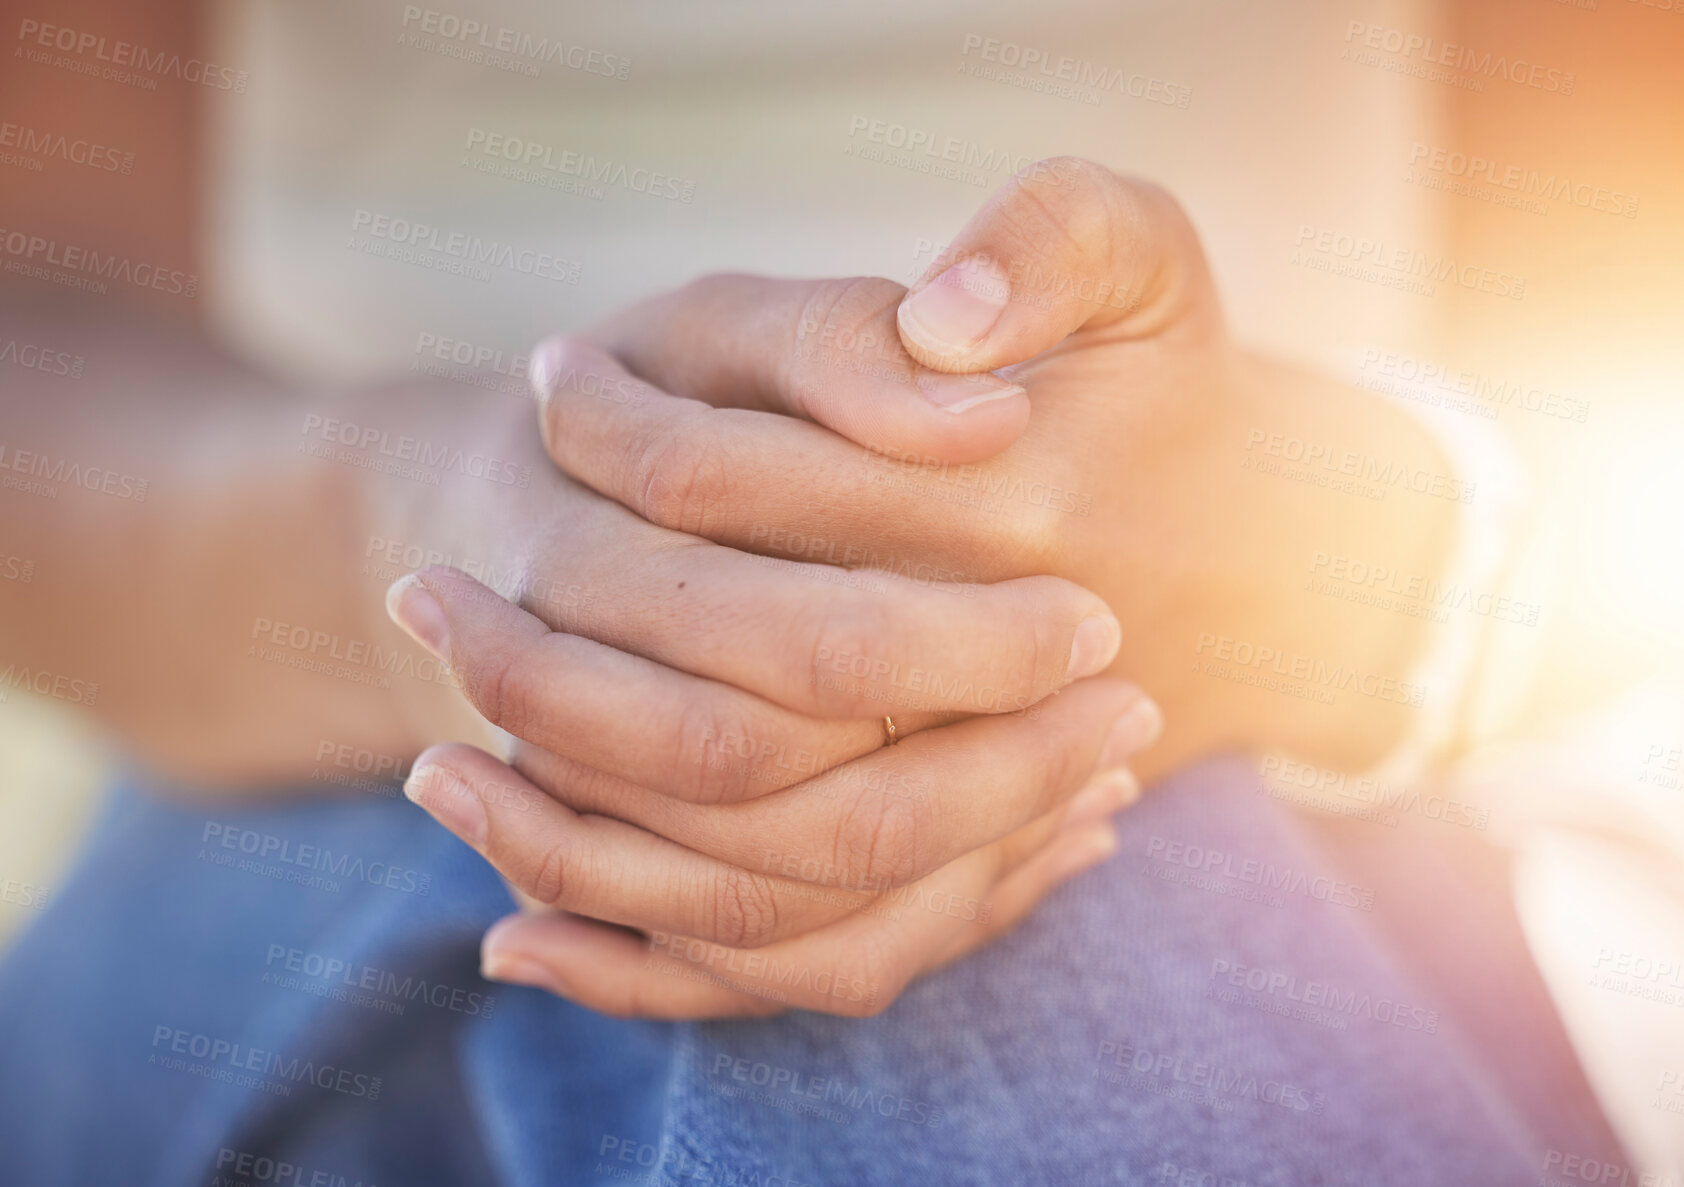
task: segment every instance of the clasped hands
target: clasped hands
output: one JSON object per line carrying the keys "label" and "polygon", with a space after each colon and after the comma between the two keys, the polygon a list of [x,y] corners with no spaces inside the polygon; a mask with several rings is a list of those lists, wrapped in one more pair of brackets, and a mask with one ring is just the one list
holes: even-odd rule
{"label": "clasped hands", "polygon": [[1195,232],[1164,192],[1078,159],[1053,159],[999,190],[911,290],[883,279],[796,281],[718,275],[641,304],[581,336],[548,340],[532,357],[543,444],[559,470],[554,516],[523,553],[522,596],[508,601],[457,569],[427,568],[392,585],[387,610],[415,639],[448,661],[477,713],[513,738],[506,761],[461,743],[431,748],[416,761],[405,791],[500,870],[527,908],[488,932],[481,955],[487,977],[544,988],[608,1014],[668,1018],[758,1015],[795,1007],[859,1017],[885,1009],[911,980],[1000,935],[1057,886],[1115,851],[1111,816],[1140,794],[1130,760],[1160,736],[1163,714],[1134,682],[1174,666],[1151,658],[1154,639],[1126,637],[1206,577],[1194,511],[1165,527],[1174,467],[1216,444],[1233,362]]}

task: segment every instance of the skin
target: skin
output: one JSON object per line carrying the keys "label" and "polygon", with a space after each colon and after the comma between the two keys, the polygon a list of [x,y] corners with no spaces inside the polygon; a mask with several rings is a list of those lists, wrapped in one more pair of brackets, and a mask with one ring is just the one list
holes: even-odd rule
{"label": "skin", "polygon": [[[11,367],[1,388],[7,472],[31,478],[36,462],[128,478],[116,495],[61,481],[0,492],[6,554],[28,562],[30,580],[0,582],[0,654],[11,671],[58,682],[178,794],[215,799],[298,792],[327,751],[370,751],[401,771],[425,745],[454,737],[499,749],[501,739],[469,697],[502,687],[489,715],[514,728],[548,743],[548,781],[599,800],[582,814],[545,796],[526,801],[589,828],[599,879],[534,877],[523,884],[557,905],[587,904],[601,917],[737,942],[788,943],[886,895],[919,904],[944,885],[969,919],[915,906],[919,955],[979,943],[1115,844],[1106,817],[1138,792],[1122,763],[1149,735],[1100,760],[1115,726],[1141,694],[1123,681],[1073,680],[1068,657],[1082,621],[1102,624],[1080,672],[1104,668],[1119,633],[1102,601],[1064,580],[1044,577],[954,595],[908,579],[869,589],[835,586],[809,566],[769,570],[732,549],[653,526],[558,472],[533,429],[531,404],[416,378],[346,391],[298,389],[252,369],[197,329],[196,300],[118,288],[94,298],[7,276],[0,284],[0,322],[10,340],[83,361],[75,373]],[[7,114],[126,148],[149,167],[134,183],[58,172],[22,173],[0,193],[0,223],[57,241],[198,271],[191,235],[198,93],[169,91],[156,103],[111,105],[65,71],[7,72]],[[567,666],[542,671],[529,662],[501,681],[499,655],[525,656],[458,613],[460,666],[444,674],[386,618],[385,580],[409,547],[465,562],[522,606],[521,627],[557,639]],[[788,645],[807,633],[807,645],[874,652],[1013,693],[1011,704],[932,703],[896,711],[903,745],[883,752],[882,708],[816,686]],[[444,467],[415,482],[367,468],[382,446],[343,447],[336,423],[500,460],[521,482],[490,481]],[[1031,705],[1064,686],[1082,691],[1042,713],[963,724],[964,760],[992,777],[973,788],[959,829],[940,818],[932,756],[958,746],[918,732],[979,711]],[[192,53],[192,5],[132,10],[71,4],[57,21],[158,48]],[[796,766],[706,763],[706,731],[798,755]],[[827,861],[816,885],[799,877],[802,862],[833,845],[825,833],[857,837],[858,868]],[[918,832],[911,862],[873,857],[874,809],[894,836]],[[584,715],[543,711],[552,679],[588,680],[601,696],[567,701]],[[766,873],[764,845],[774,830],[797,866],[791,878]],[[897,988],[885,965],[874,1000],[837,1001],[842,1009],[881,1008]],[[366,656],[378,648],[381,661],[331,660],[348,680],[309,669],[326,654]],[[660,823],[685,844],[626,822]],[[344,794],[327,782],[304,792]]]}
{"label": "skin", "polygon": [[[1110,616],[1095,595],[1057,577],[1000,583],[963,598],[904,579],[882,590],[831,586],[799,568],[766,580],[761,563],[741,552],[652,525],[562,475],[545,456],[528,407],[478,404],[454,389],[415,385],[328,398],[286,392],[192,352],[192,341],[144,318],[61,316],[37,301],[7,326],[116,369],[126,397],[38,372],[7,388],[8,447],[150,477],[145,501],[96,494],[69,483],[52,499],[8,491],[7,551],[34,561],[34,579],[0,588],[5,662],[99,685],[91,710],[155,770],[201,796],[254,795],[307,778],[324,739],[407,759],[442,736],[496,745],[486,720],[555,747],[523,753],[545,790],[510,772],[494,800],[528,804],[507,834],[489,809],[484,851],[534,900],[661,932],[769,946],[793,942],[884,896],[957,898],[970,919],[920,908],[905,912],[923,931],[877,914],[855,915],[843,933],[867,946],[927,958],[982,941],[1114,844],[1107,816],[1136,793],[1108,739],[1141,694],[1117,678],[1073,678],[1068,665],[1080,623]],[[367,570],[371,539],[408,541],[450,556],[482,558],[514,603],[451,571],[422,573],[448,610],[456,667],[445,682],[395,674],[390,689],[264,661],[262,651],[305,655],[275,641],[273,622],[409,659],[427,656],[386,619],[382,583]],[[850,642],[911,669],[939,656],[958,677],[1021,689],[1031,707],[1063,688],[1040,712],[982,715],[944,725],[962,703],[902,715],[905,741],[883,749],[880,705],[816,692],[799,677],[832,622],[893,624]],[[435,488],[300,454],[301,425],[326,416],[444,441],[530,470],[526,488],[446,472]],[[750,732],[810,755],[794,783],[705,774],[698,722],[722,739]],[[493,758],[460,744],[416,763],[409,788],[436,811],[438,787],[486,787],[485,779],[442,780],[437,772]],[[870,969],[876,991],[831,1003],[845,1011],[882,1009],[900,988],[902,964],[886,959]],[[798,861],[824,853],[835,871],[818,884],[765,871],[770,839]],[[687,1009],[607,978],[591,985],[605,1010]],[[604,748],[612,704],[641,708],[642,731]],[[553,839],[535,863],[503,859],[502,837]],[[873,849],[877,834],[917,840],[915,853]],[[1079,790],[1103,774],[1082,813],[1070,808]],[[581,677],[603,691],[589,700],[567,694]],[[963,812],[950,810],[959,778],[971,780]],[[1108,644],[1086,662],[1106,666],[1117,630],[1106,625]],[[781,999],[733,991],[753,1011]],[[817,629],[805,656],[788,642]]]}
{"label": "skin", "polygon": [[[812,555],[906,573],[923,564],[997,583],[1051,570],[1101,592],[1129,626],[1112,667],[1162,691],[1169,731],[1136,765],[1150,775],[1222,747],[1283,746],[1330,765],[1374,762],[1409,729],[1411,708],[1394,697],[1341,694],[1330,704],[1213,678],[1193,661],[1218,633],[1403,678],[1419,642],[1411,630],[1377,630],[1365,616],[1307,604],[1301,593],[1310,557],[1384,538],[1422,572],[1440,564],[1451,521],[1448,504],[1394,488],[1380,501],[1305,486],[1245,464],[1261,429],[1387,460],[1411,473],[1444,472],[1429,441],[1384,406],[1242,353],[1227,339],[1195,233],[1167,194],[1082,160],[1045,161],[1004,188],[957,238],[951,256],[909,292],[880,279],[792,282],[735,276],[711,278],[633,309],[585,338],[553,340],[535,356],[544,438],[555,461],[572,476],[653,523],[786,560]],[[772,973],[753,978],[744,950],[827,915],[778,907],[797,887],[761,885],[698,897],[734,908],[704,914],[685,934],[710,936],[708,989],[693,988],[669,951],[602,924],[535,913],[499,924],[484,945],[488,968],[605,1009],[661,1016],[763,1011]],[[579,730],[532,728],[533,704],[576,717],[560,674],[517,696],[522,739],[508,768],[454,750],[428,753],[426,781],[523,780],[581,811],[612,804],[651,831],[751,869],[755,844],[781,854],[801,849],[780,811],[828,782],[822,777],[737,813],[720,850],[719,812],[605,785],[549,751]],[[596,868],[578,823],[557,819],[564,840],[546,829],[486,824],[477,811],[456,827],[536,903],[650,929],[647,923],[556,895],[557,867]],[[846,833],[862,802],[820,827],[809,865],[830,845],[847,885],[864,853],[868,886],[919,873],[922,839],[979,812],[973,800],[923,826],[909,809],[885,842],[885,801],[866,797],[872,844]],[[952,948],[893,942],[906,934],[852,916],[775,951],[810,968],[870,968],[895,987],[949,959]],[[865,482],[866,473],[895,473],[893,458],[970,459],[965,479],[987,490],[1024,476],[1087,495],[1089,515],[1073,516],[1024,500],[966,515],[918,482]],[[1075,282],[998,296],[991,327],[954,345],[931,336],[912,299],[950,267],[990,278],[1061,276]],[[934,403],[918,379],[935,368],[1003,368],[1012,382],[956,413]],[[403,622],[425,602],[432,618],[477,604],[451,575],[424,574],[400,588],[392,609]],[[807,349],[812,340],[866,344],[873,362],[862,382],[857,361]],[[870,705],[903,689],[869,669],[851,688]],[[410,787],[448,825],[452,820],[418,773]],[[764,842],[741,843],[739,829],[765,809]],[[961,775],[965,746],[940,763],[938,780]],[[549,644],[533,625],[509,620],[510,637]],[[1073,692],[1048,703],[1047,721],[1079,704]],[[787,737],[779,723],[761,723],[736,733]],[[879,1008],[872,1004],[800,1003],[844,1013]],[[499,697],[474,698],[494,722]],[[716,798],[717,788],[691,786],[692,800]],[[987,786],[981,767],[962,785]],[[1098,302],[1064,294],[1110,293]],[[1086,751],[1065,751],[1086,770]]]}
{"label": "skin", "polygon": [[[1242,354],[1225,340],[1192,235],[1159,205],[1129,206],[1094,165],[1055,161],[1059,193],[1010,186],[955,243],[954,258],[993,258],[1007,276],[1027,259],[1051,276],[1107,277],[1122,316],[1037,294],[1008,303],[999,331],[954,353],[904,335],[891,282],[710,279],[630,311],[552,358],[536,435],[529,408],[497,395],[414,379],[351,391],[295,390],[247,367],[195,328],[195,302],[119,292],[94,301],[9,277],[0,286],[7,334],[87,359],[81,379],[26,369],[4,384],[5,447],[147,480],[144,501],[61,484],[53,497],[0,491],[8,554],[30,559],[33,580],[0,582],[0,654],[10,664],[99,686],[83,703],[147,765],[206,796],[255,795],[309,776],[325,743],[374,751],[399,765],[441,738],[477,742],[432,749],[416,762],[407,789],[547,911],[507,919],[487,934],[486,969],[617,1013],[700,1017],[802,1006],[856,1015],[881,1010],[910,979],[988,940],[1116,843],[1106,817],[1138,793],[1124,766],[1170,722],[1141,769],[1149,776],[1214,747],[1269,743],[1336,758],[1377,754],[1404,726],[1385,705],[1308,706],[1187,675],[1192,641],[1212,628],[1347,651],[1379,671],[1406,663],[1418,640],[1329,609],[1304,623],[1294,525],[1313,521],[1322,548],[1383,533],[1420,572],[1438,563],[1446,508],[1334,501],[1278,480],[1247,482],[1234,464],[1246,425],[1379,444],[1431,465],[1431,448],[1403,420],[1328,384]],[[5,226],[192,270],[198,94],[133,105],[99,102],[67,72],[19,69],[6,80],[7,112],[62,113],[149,163],[139,188],[23,173],[0,196]],[[1026,503],[979,513],[876,461],[887,452],[1031,476],[1088,498],[1085,517]],[[507,484],[446,469],[422,483],[367,470],[378,448],[336,449],[329,419],[500,459],[526,480]],[[286,630],[388,652],[413,674],[442,646],[417,591],[435,604],[453,669],[443,680],[398,674],[387,689],[269,661],[259,651],[299,659]],[[191,54],[195,6],[70,4],[59,20]],[[462,576],[426,569],[382,599],[388,540],[468,563],[507,601]],[[860,658],[871,672],[937,671],[943,680],[822,679],[817,667]],[[709,739],[753,738],[752,754],[802,758],[708,765]],[[892,574],[870,583],[838,582],[834,563],[859,564],[861,551]],[[640,385],[642,401],[601,399],[602,380]],[[885,695],[905,742],[881,750]],[[650,728],[615,740],[635,705]],[[582,678],[603,694],[590,705],[568,692]],[[795,964],[806,996],[778,998]],[[874,342],[868,368],[854,366],[863,331]],[[1139,707],[1148,686],[1167,711]]]}

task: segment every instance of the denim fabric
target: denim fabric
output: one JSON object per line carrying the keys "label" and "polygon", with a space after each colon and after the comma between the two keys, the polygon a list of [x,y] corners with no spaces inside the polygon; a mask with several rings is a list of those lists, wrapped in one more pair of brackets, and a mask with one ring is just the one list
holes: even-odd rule
{"label": "denim fabric", "polygon": [[1246,764],[1221,759],[1168,779],[1121,819],[1121,853],[1056,893],[1025,926],[973,958],[918,983],[881,1016],[862,1023],[797,1012],[770,1020],[681,1026],[608,1020],[536,991],[485,984],[475,972],[480,932],[512,905],[498,879],[478,857],[397,796],[206,812],[169,806],[134,786],[119,789],[72,875],[0,968],[0,1183],[9,1184],[562,1184],[1280,1184],[1535,1184],[1548,1139],[1517,1112],[1373,927],[1375,888],[1334,870],[1299,819],[1261,793]]}

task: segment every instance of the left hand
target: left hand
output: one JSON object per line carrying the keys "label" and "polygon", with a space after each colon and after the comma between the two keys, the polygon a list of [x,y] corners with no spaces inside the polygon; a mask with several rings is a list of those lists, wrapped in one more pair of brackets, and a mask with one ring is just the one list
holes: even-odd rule
{"label": "left hand", "polygon": [[[1376,399],[1240,351],[1227,335],[1196,232],[1168,193],[1086,161],[1061,158],[1030,168],[997,193],[910,291],[887,279],[787,281],[738,276],[711,277],[629,309],[585,339],[552,339],[533,357],[546,445],[563,470],[655,523],[770,556],[947,581],[983,581],[1053,572],[1100,594],[1125,626],[1114,671],[1140,682],[1164,706],[1168,730],[1141,773],[1148,778],[1215,747],[1277,745],[1333,765],[1375,758],[1410,725],[1410,707],[1347,692],[1334,699],[1281,696],[1271,683],[1211,676],[1206,644],[1221,637],[1345,670],[1408,677],[1421,623],[1303,592],[1315,553],[1365,555],[1382,539],[1398,571],[1435,573],[1450,515],[1445,503],[1392,486],[1376,500],[1253,465],[1278,435],[1396,464],[1399,474],[1443,467],[1420,428]],[[633,383],[649,395],[635,406],[580,395],[589,383]]]}

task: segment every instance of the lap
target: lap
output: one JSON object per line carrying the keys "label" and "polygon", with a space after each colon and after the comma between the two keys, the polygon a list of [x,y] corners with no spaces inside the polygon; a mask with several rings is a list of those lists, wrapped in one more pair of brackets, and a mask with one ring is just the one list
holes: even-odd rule
{"label": "lap", "polygon": [[[975,957],[918,983],[880,1017],[857,1023],[798,1013],[754,1022],[671,1027],[606,1020],[534,991],[484,984],[474,972],[478,933],[509,901],[484,863],[399,800],[205,816],[124,795],[56,904],[0,967],[0,1046],[12,1053],[0,1079],[0,1179],[48,1183],[106,1177],[117,1164],[133,1182],[203,1182],[232,1151],[366,1180],[840,1183],[1314,1183],[1533,1182],[1538,1161],[1498,1095],[1463,1058],[1449,1028],[1374,933],[1366,888],[1335,877],[1292,814],[1257,790],[1244,764],[1213,761],[1172,778],[1122,818],[1120,855],[1057,893],[1027,925]],[[49,1125],[59,1125],[68,1160],[53,1157]]]}
{"label": "lap", "polygon": [[1370,924],[1373,890],[1335,876],[1292,815],[1262,794],[1245,764],[1202,765],[1156,789],[1120,820],[1121,848],[1116,859],[1064,888],[1025,926],[977,957],[920,983],[883,1015],[862,1024],[809,1015],[685,1028],[680,1035],[660,1154],[674,1167],[710,1158],[739,1173],[794,1182],[1115,1183],[1382,1184],[1535,1182],[1538,1160],[1492,1090],[1462,1058],[1447,1024],[1378,941]]}

